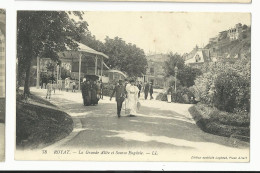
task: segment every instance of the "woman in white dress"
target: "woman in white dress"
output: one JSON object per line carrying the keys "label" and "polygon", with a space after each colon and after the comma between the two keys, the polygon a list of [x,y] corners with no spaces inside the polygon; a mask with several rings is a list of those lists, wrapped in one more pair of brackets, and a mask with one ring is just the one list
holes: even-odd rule
{"label": "woman in white dress", "polygon": [[128,102],[128,108],[130,111],[130,116],[136,115],[137,111],[138,95],[139,90],[137,86],[133,85],[135,84],[135,81],[133,80],[131,80],[130,83],[131,84],[126,87]]}
{"label": "woman in white dress", "polygon": [[70,77],[69,77],[65,79],[65,88],[67,92],[68,92],[68,91],[70,88]]}

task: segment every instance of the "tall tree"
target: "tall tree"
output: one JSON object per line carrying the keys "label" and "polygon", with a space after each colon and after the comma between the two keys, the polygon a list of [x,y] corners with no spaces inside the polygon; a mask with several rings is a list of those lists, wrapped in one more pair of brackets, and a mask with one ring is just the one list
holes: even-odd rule
{"label": "tall tree", "polygon": [[[58,52],[66,50],[68,46],[71,49],[77,50],[78,45],[75,41],[80,41],[80,35],[88,30],[88,25],[86,21],[83,21],[82,14],[81,12],[50,11],[19,11],[17,14],[17,46],[18,68],[18,78],[25,74],[24,89],[24,96],[28,95],[30,92],[29,87],[30,73],[31,69],[32,61],[38,57],[46,57],[50,58],[55,61],[58,61]],[[72,19],[71,16],[79,18],[76,20]]]}
{"label": "tall tree", "polygon": [[135,44],[127,43],[119,37],[115,37],[114,40],[108,37],[105,39],[104,48],[104,53],[108,55],[110,59],[106,60],[106,62],[109,67],[120,70],[126,73],[127,73],[128,76],[132,77],[136,77],[141,76],[141,75],[146,73],[147,64],[147,60],[146,60],[144,51],[136,46]]}
{"label": "tall tree", "polygon": [[178,53],[174,54],[172,52],[167,56],[169,56],[169,60],[165,62],[165,66],[164,66],[166,74],[166,77],[173,76],[175,76],[175,67],[178,67],[177,78],[182,86],[189,87],[195,84],[194,82],[197,76],[202,75],[201,70],[190,67],[186,65],[185,64],[184,60],[181,55],[177,54]]}
{"label": "tall tree", "polygon": [[184,63],[184,59],[181,57],[182,56],[176,53],[174,54],[171,52],[168,54],[169,60],[165,62],[165,64],[164,69],[166,73],[166,77],[173,76],[175,76],[175,72],[174,68],[177,66],[179,70],[184,68],[185,64]]}

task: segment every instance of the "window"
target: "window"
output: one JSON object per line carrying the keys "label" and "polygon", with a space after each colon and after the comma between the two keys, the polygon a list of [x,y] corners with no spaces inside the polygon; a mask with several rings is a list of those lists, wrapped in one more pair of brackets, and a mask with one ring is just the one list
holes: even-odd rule
{"label": "window", "polygon": [[197,54],[195,59],[197,63],[198,62],[201,60],[201,57],[198,55]]}

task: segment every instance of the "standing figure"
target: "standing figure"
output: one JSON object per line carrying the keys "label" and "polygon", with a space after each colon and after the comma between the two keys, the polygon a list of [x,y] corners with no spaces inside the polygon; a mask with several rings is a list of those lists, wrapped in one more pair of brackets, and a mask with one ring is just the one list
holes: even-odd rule
{"label": "standing figure", "polygon": [[52,88],[55,95],[55,93],[57,87],[56,80],[54,80],[52,84]]}
{"label": "standing figure", "polygon": [[65,88],[67,92],[68,92],[68,91],[70,88],[70,77],[67,77],[65,80]]}
{"label": "standing figure", "polygon": [[59,79],[57,83],[57,88],[58,86],[59,91],[62,91],[62,79]]}
{"label": "standing figure", "polygon": [[131,85],[128,87],[126,89],[128,97],[128,107],[130,110],[130,116],[132,116],[136,115],[137,111],[138,95],[139,90],[137,86],[133,85],[136,83],[134,82],[136,81],[132,80],[130,82]]}
{"label": "standing figure", "polygon": [[126,94],[125,87],[123,84],[122,80],[119,80],[118,86],[117,84],[114,89],[110,98],[110,102],[111,101],[114,94],[116,93],[117,111],[117,115],[120,119],[121,113],[122,105],[125,99]]}
{"label": "standing figure", "polygon": [[86,84],[87,86],[86,79],[84,78],[82,83],[81,86],[82,95],[83,101],[83,105],[86,106],[87,105],[86,102],[87,90],[87,88]]}
{"label": "standing figure", "polygon": [[42,90],[43,87],[43,76],[41,72],[40,77],[40,86]]}
{"label": "standing figure", "polygon": [[151,81],[149,85],[149,86],[150,100],[154,99],[153,98],[153,85]]}
{"label": "standing figure", "polygon": [[95,105],[98,104],[97,91],[97,86],[96,81],[93,81],[91,88],[91,105]]}
{"label": "standing figure", "polygon": [[139,90],[138,94],[138,98],[140,98],[141,91],[142,89],[142,84],[140,80],[137,85],[137,86]]}
{"label": "standing figure", "polygon": [[86,88],[85,95],[85,102],[86,106],[92,105],[91,104],[91,84],[89,80],[86,82],[86,84],[85,88],[86,86],[85,90]]}
{"label": "standing figure", "polygon": [[145,100],[147,100],[149,91],[149,83],[145,82],[144,87]]}
{"label": "standing figure", "polygon": [[100,99],[101,97],[101,85],[100,81],[97,81],[97,98]]}
{"label": "standing figure", "polygon": [[131,84],[128,82],[128,79],[125,79],[125,110],[129,109],[128,108],[127,105],[128,107],[128,97],[127,88],[130,87]]}
{"label": "standing figure", "polygon": [[75,92],[76,88],[76,82],[74,80],[72,83],[72,92]]}
{"label": "standing figure", "polygon": [[52,85],[55,81],[55,78],[53,74],[52,74],[50,78],[48,79],[51,80]]}
{"label": "standing figure", "polygon": [[167,99],[168,103],[171,103],[172,101],[172,95],[174,91],[174,88],[172,84],[168,89],[167,92]]}
{"label": "standing figure", "polygon": [[100,83],[101,97],[99,98],[103,99],[103,92],[104,86],[102,81],[101,79]]}
{"label": "standing figure", "polygon": [[48,81],[46,86],[47,90],[46,99],[49,98],[50,99],[51,98],[52,86],[52,82],[50,79],[49,82]]}
{"label": "standing figure", "polygon": [[41,90],[42,88],[46,89],[46,86],[48,82],[48,79],[46,75],[44,74],[43,73],[42,77],[41,81],[42,80],[41,86]]}

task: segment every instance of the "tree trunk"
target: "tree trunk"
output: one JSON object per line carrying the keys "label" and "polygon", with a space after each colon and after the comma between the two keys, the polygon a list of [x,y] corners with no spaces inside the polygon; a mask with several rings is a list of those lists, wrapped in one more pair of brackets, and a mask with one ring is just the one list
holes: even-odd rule
{"label": "tree trunk", "polygon": [[25,99],[29,96],[30,92],[30,78],[31,64],[31,59],[33,58],[30,58],[30,61],[26,62],[28,63],[26,69],[26,73],[24,87],[24,97]]}

